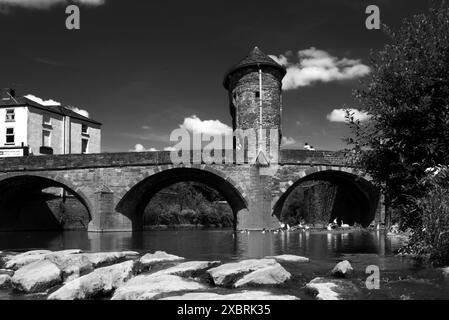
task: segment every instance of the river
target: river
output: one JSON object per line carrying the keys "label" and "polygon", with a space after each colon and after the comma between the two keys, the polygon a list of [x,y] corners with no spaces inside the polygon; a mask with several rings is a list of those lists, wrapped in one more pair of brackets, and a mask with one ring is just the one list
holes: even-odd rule
{"label": "river", "polygon": [[[0,251],[22,251],[34,249],[44,249],[57,250],[77,248],[87,251],[107,251],[134,250],[142,252],[150,252],[161,250],[184,257],[190,260],[219,260],[226,262],[250,258],[260,258],[271,255],[286,254],[300,255],[310,258],[310,264],[290,265],[285,268],[293,274],[293,279],[288,285],[270,290],[274,292],[292,294],[304,299],[310,299],[303,288],[304,284],[315,277],[326,276],[336,263],[342,260],[349,260],[355,271],[350,280],[360,289],[354,297],[356,299],[449,299],[449,279],[445,278],[441,270],[422,265],[410,258],[396,256],[392,253],[402,245],[401,239],[387,237],[383,231],[350,230],[346,231],[300,231],[277,233],[265,233],[253,231],[249,233],[235,233],[231,230],[191,230],[158,231],[102,233],[72,232],[53,233],[49,232],[32,232],[0,233]],[[367,275],[365,271],[368,265],[377,265],[380,270],[380,290],[367,290],[365,283]],[[10,291],[0,291],[0,299],[35,299],[40,297],[18,295]]]}

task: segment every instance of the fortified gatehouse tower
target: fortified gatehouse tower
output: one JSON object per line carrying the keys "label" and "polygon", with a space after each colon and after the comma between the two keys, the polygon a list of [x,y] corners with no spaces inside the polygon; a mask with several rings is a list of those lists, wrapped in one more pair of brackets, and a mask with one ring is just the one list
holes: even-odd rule
{"label": "fortified gatehouse tower", "polygon": [[[247,138],[243,138],[243,146],[239,141],[233,145],[237,149],[243,148],[251,165],[250,180],[251,194],[248,214],[238,216],[238,229],[268,229],[280,227],[276,218],[272,216],[272,200],[271,193],[272,177],[277,167],[280,142],[282,137],[281,128],[282,98],[282,80],[286,73],[285,68],[280,65],[264,53],[256,46],[246,57],[228,71],[224,78],[223,85],[228,90],[230,109],[233,125],[233,130],[242,130]],[[248,129],[254,133],[252,140],[247,136]]]}

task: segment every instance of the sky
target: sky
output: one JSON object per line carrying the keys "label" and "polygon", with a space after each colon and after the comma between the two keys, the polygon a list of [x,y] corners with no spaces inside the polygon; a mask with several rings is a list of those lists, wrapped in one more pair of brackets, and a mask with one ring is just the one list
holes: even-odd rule
{"label": "sky", "polygon": [[[342,139],[350,135],[342,115],[342,107],[360,109],[351,94],[370,71],[368,58],[371,50],[380,50],[389,40],[380,30],[368,30],[365,26],[367,5],[379,6],[381,22],[396,29],[404,18],[427,11],[432,1],[380,0],[315,0],[305,1],[207,0],[178,1],[168,0],[0,0],[0,87],[14,88],[19,95],[31,94],[46,100],[50,99],[87,111],[92,118],[103,123],[102,138],[102,152],[116,152],[162,150],[174,145],[169,139],[172,130],[180,127],[205,131],[228,130],[231,123],[227,93],[222,84],[224,74],[233,65],[246,56],[255,45],[285,66],[288,71],[284,81],[282,127],[285,148],[301,148],[307,142],[318,150],[338,150],[346,147]],[[65,26],[67,15],[64,10],[71,3],[80,7],[80,30],[68,30]],[[360,111],[359,116],[363,119],[365,115]]]}

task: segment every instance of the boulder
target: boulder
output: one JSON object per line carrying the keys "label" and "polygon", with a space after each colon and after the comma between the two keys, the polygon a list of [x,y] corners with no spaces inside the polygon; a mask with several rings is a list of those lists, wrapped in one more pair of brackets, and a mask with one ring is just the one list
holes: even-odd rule
{"label": "boulder", "polygon": [[62,272],[64,281],[70,281],[83,275],[93,271],[93,264],[85,255],[81,254],[61,254],[57,255],[51,254],[47,255],[45,259],[55,264]]}
{"label": "boulder", "polygon": [[355,285],[348,281],[336,279],[315,278],[306,285],[306,289],[309,294],[314,295],[317,299],[322,300],[335,300],[350,299],[354,297],[359,291]]}
{"label": "boulder", "polygon": [[205,273],[210,268],[218,266],[220,263],[220,261],[188,261],[190,262],[185,262],[169,268],[153,273],[153,275],[158,275],[162,274],[171,275],[175,275],[183,277],[190,277],[194,278],[199,276]]}
{"label": "boulder", "polygon": [[184,260],[185,260],[185,258],[170,254],[167,253],[163,251],[157,251],[154,253],[148,253],[141,257],[140,259],[140,263],[145,267],[150,267],[156,264],[172,262],[178,262]]}
{"label": "boulder", "polygon": [[23,253],[15,255],[9,255],[5,257],[4,258],[4,267],[7,269],[11,269],[16,270],[28,264],[39,261],[43,260],[45,257],[45,255],[51,253],[51,251],[47,250],[32,250],[34,251],[30,251]]}
{"label": "boulder", "polygon": [[309,258],[300,256],[284,254],[285,255],[271,256],[264,257],[267,259],[274,259],[278,262],[283,263],[305,263],[309,262]]}
{"label": "boulder", "polygon": [[227,287],[232,287],[238,280],[244,276],[257,270],[275,266],[281,266],[273,259],[252,259],[248,260],[244,260],[239,262],[231,263],[224,264],[214,268],[210,269],[207,271],[214,281],[215,285]]}
{"label": "boulder", "polygon": [[181,295],[162,298],[159,300],[299,300],[299,298],[291,295],[276,295],[269,292],[263,291],[243,291],[238,293],[226,294],[220,294],[209,292],[198,292],[188,293]]}
{"label": "boulder", "polygon": [[82,251],[78,249],[71,249],[67,250],[57,251],[53,252],[48,250],[36,250],[30,251],[20,254],[6,257],[5,268],[10,269],[16,270],[28,264],[39,261],[44,260],[46,257],[51,256],[66,255],[79,253]]}
{"label": "boulder", "polygon": [[128,280],[133,276],[135,270],[134,269],[135,261],[127,261],[124,262],[105,267],[99,268],[88,274],[66,283],[60,288],[48,297],[49,300],[80,300],[110,293]]}
{"label": "boulder", "polygon": [[122,252],[110,252],[88,253],[84,253],[83,255],[88,258],[95,268],[102,266],[109,265],[127,260],[134,259],[138,257],[139,253],[134,251],[126,251]]}
{"label": "boulder", "polygon": [[349,261],[346,260],[339,263],[335,266],[331,272],[331,273],[333,276],[341,278],[351,274],[353,271],[353,269]]}
{"label": "boulder", "polygon": [[17,270],[12,278],[12,285],[14,289],[28,293],[44,292],[48,289],[62,282],[62,272],[55,264],[47,260],[41,260],[26,265]]}
{"label": "boulder", "polygon": [[203,290],[207,288],[202,284],[193,280],[187,279],[175,275],[159,274],[160,275],[153,274],[148,275],[140,275],[130,280],[122,286],[118,288],[112,298],[112,300],[151,300],[163,294],[165,294],[183,291],[188,291]]}
{"label": "boulder", "polygon": [[244,276],[235,283],[234,287],[250,286],[265,285],[274,285],[283,284],[291,278],[291,274],[283,268],[280,264],[275,264],[277,265],[270,266],[260,269],[254,271]]}
{"label": "boulder", "polygon": [[6,269],[0,269],[0,275],[9,275],[11,278],[14,274],[14,270]]}
{"label": "boulder", "polygon": [[5,274],[1,274],[0,277],[0,289],[6,289],[10,288],[11,284],[11,277],[9,275]]}

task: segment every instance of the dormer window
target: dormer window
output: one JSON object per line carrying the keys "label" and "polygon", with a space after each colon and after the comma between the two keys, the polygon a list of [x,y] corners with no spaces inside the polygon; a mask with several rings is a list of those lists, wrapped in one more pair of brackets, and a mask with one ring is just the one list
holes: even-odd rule
{"label": "dormer window", "polygon": [[8,122],[15,122],[15,110],[13,109],[6,109],[6,116],[5,121]]}

